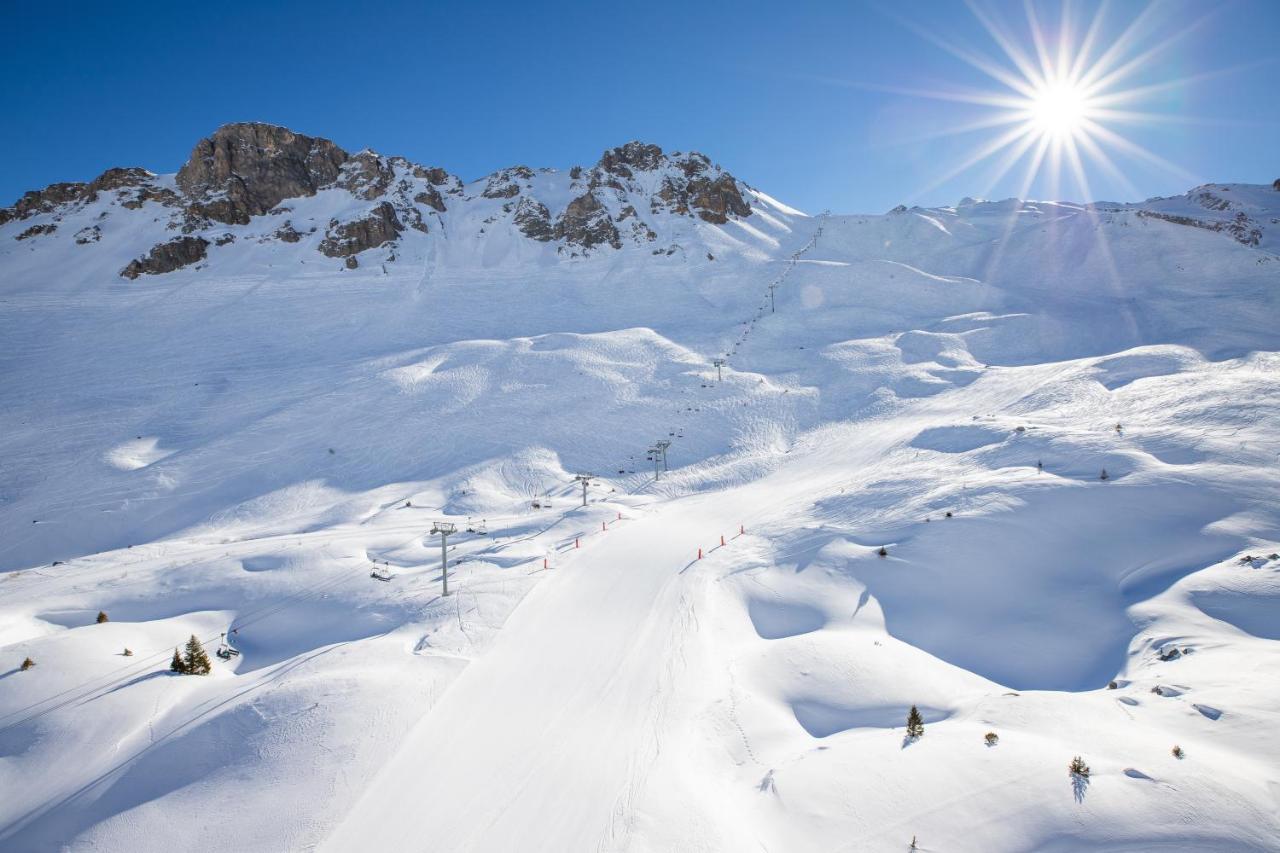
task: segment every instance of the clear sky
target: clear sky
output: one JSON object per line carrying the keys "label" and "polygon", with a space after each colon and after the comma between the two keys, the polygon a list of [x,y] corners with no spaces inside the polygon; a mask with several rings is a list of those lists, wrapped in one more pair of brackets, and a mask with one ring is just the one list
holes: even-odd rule
{"label": "clear sky", "polygon": [[[806,211],[880,212],[898,203],[949,204],[966,195],[1084,198],[1068,156],[1055,142],[1033,170],[1039,139],[1081,133],[1076,114],[1087,113],[1114,138],[1091,133],[1075,145],[1091,198],[1123,201],[1180,192],[1201,181],[1272,182],[1280,172],[1280,1],[1131,3],[1077,2],[1066,7],[1072,47],[1058,55],[1064,5],[1057,0],[1019,2],[936,0],[881,2],[462,2],[53,2],[0,4],[0,155],[0,204],[9,204],[25,190],[61,180],[87,180],[111,165],[141,165],[161,173],[176,170],[197,140],[227,121],[262,120],[330,138],[352,151],[365,147],[447,169],[469,180],[514,163],[565,168],[594,162],[602,150],[634,138],[707,154],[752,185]],[[1032,98],[1006,83],[1016,68],[997,36],[1035,70],[1037,30],[1043,34],[1048,67],[1076,71]],[[1120,72],[1104,89],[1105,105],[1083,99],[1070,82],[1098,66],[1097,81]],[[990,96],[1008,97],[1030,120],[947,133],[996,118],[1011,106]],[[969,154],[1004,135],[1009,146],[968,167]],[[1021,147],[1024,157],[1002,172],[1001,155]],[[1108,155],[1112,169],[1090,152],[1095,143]],[[1078,49],[1097,19],[1088,51]]]}

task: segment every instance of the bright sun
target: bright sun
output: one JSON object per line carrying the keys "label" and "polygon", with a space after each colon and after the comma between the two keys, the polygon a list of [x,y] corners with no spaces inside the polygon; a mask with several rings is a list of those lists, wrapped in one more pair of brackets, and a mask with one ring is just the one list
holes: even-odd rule
{"label": "bright sun", "polygon": [[1043,136],[1056,141],[1074,137],[1090,114],[1088,97],[1078,86],[1068,83],[1050,83],[1038,88],[1028,104],[1029,120],[1033,128]]}

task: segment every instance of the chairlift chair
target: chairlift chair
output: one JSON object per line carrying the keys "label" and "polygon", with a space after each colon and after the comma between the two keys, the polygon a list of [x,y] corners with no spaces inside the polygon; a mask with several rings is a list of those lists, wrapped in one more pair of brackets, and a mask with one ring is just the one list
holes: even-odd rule
{"label": "chairlift chair", "polygon": [[224,660],[229,660],[233,657],[241,655],[239,650],[230,645],[226,639],[226,634],[222,633],[220,644],[216,651],[217,657]]}

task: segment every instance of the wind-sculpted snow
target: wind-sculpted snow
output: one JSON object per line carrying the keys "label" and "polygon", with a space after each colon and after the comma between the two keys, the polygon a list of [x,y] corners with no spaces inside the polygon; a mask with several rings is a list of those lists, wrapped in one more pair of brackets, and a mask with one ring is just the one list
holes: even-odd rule
{"label": "wind-sculpted snow", "polygon": [[[1272,233],[1280,192],[1222,184],[1139,205],[964,201],[952,208],[810,218],[741,185],[745,216],[709,162],[634,145],[603,158],[583,228],[651,226],[656,234],[560,251],[555,221],[593,176],[514,168],[471,185],[369,153],[347,159],[341,181],[224,228],[236,239],[209,247],[205,264],[125,281],[117,273],[151,246],[172,177],[132,176],[144,198],[39,196],[0,229],[0,801],[0,848],[7,850],[850,850],[933,849],[1279,849],[1280,711],[1277,631],[1280,294]],[[331,222],[353,221],[406,178],[428,230],[406,226],[393,245],[360,250],[355,270],[315,251]],[[212,654],[225,639],[239,650],[201,678],[168,671],[173,650],[195,634]],[[661,211],[622,216],[621,194],[658,193],[678,173]],[[444,598],[436,521],[453,521]],[[1087,785],[1072,785],[1066,765],[1078,754],[1093,768]],[[1230,228],[1240,213],[1263,229],[1256,242]],[[910,707],[922,712],[925,735],[905,737]],[[101,239],[78,244],[73,236],[98,224]],[[667,471],[648,449],[667,440]],[[574,474],[591,472],[586,507]],[[297,241],[274,238],[287,219]]]}

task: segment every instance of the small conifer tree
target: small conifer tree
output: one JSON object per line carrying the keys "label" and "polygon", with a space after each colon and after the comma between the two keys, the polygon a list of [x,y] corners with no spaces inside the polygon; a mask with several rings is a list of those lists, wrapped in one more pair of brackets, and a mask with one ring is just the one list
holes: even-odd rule
{"label": "small conifer tree", "polygon": [[34,660],[29,657],[25,657],[20,666],[20,671],[26,671],[30,669],[35,666]]}
{"label": "small conifer tree", "polygon": [[1087,779],[1090,774],[1090,769],[1081,756],[1074,757],[1069,766],[1069,775],[1076,778]]}
{"label": "small conifer tree", "polygon": [[1105,468],[1102,468],[1100,475],[1100,479],[1105,481],[1109,479],[1109,475]]}
{"label": "small conifer tree", "polygon": [[179,651],[175,648],[173,657],[170,666],[171,671],[178,673],[186,673],[186,665]]}
{"label": "small conifer tree", "polygon": [[988,746],[994,746],[998,744],[999,740],[999,736],[994,732],[988,732],[985,736],[985,741]]}
{"label": "small conifer tree", "polygon": [[183,661],[186,673],[198,675],[210,674],[212,667],[211,661],[197,637],[193,634],[187,642]]}
{"label": "small conifer tree", "polygon": [[129,657],[134,655],[131,649],[126,646],[123,651],[123,656]]}
{"label": "small conifer tree", "polygon": [[1172,754],[1175,758],[1180,759],[1184,758],[1185,753],[1179,745],[1174,745],[1172,749]]}
{"label": "small conifer tree", "polygon": [[909,738],[918,738],[923,736],[924,732],[924,722],[922,716],[915,705],[912,705],[909,712],[906,731]]}
{"label": "small conifer tree", "polygon": [[109,618],[105,611],[99,611],[96,618],[96,622],[99,624],[105,623],[109,621]]}
{"label": "small conifer tree", "polygon": [[887,548],[882,545],[876,553],[881,557],[886,557],[888,554]]}

